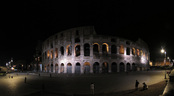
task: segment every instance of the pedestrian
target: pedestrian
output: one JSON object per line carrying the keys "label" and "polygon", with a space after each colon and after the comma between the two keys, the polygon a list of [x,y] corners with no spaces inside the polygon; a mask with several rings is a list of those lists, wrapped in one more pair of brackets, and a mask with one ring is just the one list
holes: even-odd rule
{"label": "pedestrian", "polygon": [[91,94],[94,95],[94,83],[91,83],[90,87],[91,91]]}
{"label": "pedestrian", "polygon": [[148,88],[147,84],[144,82],[143,85],[143,90],[147,90]]}
{"label": "pedestrian", "polygon": [[135,85],[135,89],[138,90],[138,86],[139,84],[138,80],[136,80]]}

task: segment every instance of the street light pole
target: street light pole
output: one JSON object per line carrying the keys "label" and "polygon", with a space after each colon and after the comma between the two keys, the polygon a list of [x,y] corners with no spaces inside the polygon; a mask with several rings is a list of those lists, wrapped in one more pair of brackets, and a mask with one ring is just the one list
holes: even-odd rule
{"label": "street light pole", "polygon": [[165,78],[163,79],[166,79],[166,67],[165,69],[166,63],[166,59],[167,61],[166,56],[166,52],[163,48],[161,51],[161,53],[164,53],[165,55],[164,62],[165,74]]}
{"label": "street light pole", "polygon": [[166,59],[167,61],[166,54],[166,50],[165,52],[165,63],[164,61],[165,65],[164,63],[165,68],[164,66],[165,70],[165,80],[166,78]]}

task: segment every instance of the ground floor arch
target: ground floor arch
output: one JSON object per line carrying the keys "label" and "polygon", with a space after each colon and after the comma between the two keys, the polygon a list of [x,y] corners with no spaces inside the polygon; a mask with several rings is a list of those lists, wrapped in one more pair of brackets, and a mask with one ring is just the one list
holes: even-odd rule
{"label": "ground floor arch", "polygon": [[116,71],[117,73],[117,63],[113,62],[111,65],[111,72],[115,73]]}
{"label": "ground floor arch", "polygon": [[67,65],[67,73],[72,73],[72,65],[73,64],[69,63]]}
{"label": "ground floor arch", "polygon": [[80,63],[76,63],[75,69],[75,73],[78,74],[82,73],[81,72],[80,68],[81,69]]}
{"label": "ground floor arch", "polygon": [[100,69],[99,64],[98,62],[97,62],[96,61],[93,65],[93,73],[99,73],[99,67]]}
{"label": "ground floor arch", "polygon": [[131,67],[130,63],[127,63],[126,67],[127,71],[127,72],[131,71]]}
{"label": "ground floor arch", "polygon": [[90,73],[90,63],[89,62],[85,62],[84,65],[84,71],[85,75],[86,73]]}
{"label": "ground floor arch", "polygon": [[53,64],[51,64],[51,72],[53,72]]}
{"label": "ground floor arch", "polygon": [[121,62],[119,66],[119,68],[120,72],[124,72],[125,70],[125,66],[123,62]]}
{"label": "ground floor arch", "polygon": [[108,73],[109,69],[109,66],[107,62],[104,62],[102,65],[102,73]]}
{"label": "ground floor arch", "polygon": [[60,73],[64,73],[64,64],[62,62],[60,68]]}

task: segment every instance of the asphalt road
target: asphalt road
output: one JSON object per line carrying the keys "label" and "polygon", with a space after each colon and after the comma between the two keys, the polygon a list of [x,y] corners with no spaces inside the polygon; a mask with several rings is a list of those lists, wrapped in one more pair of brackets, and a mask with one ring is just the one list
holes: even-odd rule
{"label": "asphalt road", "polygon": [[[56,74],[52,74],[52,76],[50,79],[50,74],[45,73],[41,73],[40,76],[37,74],[33,73],[29,73],[29,76],[25,73],[19,73],[17,76],[17,73],[7,74],[7,76],[1,76],[0,79],[0,96],[22,96],[40,91],[41,91],[43,87],[42,88],[43,84],[45,87],[45,91],[56,93],[71,94],[89,94],[90,92],[90,85],[92,81],[95,85],[95,93],[104,93],[117,92],[127,90],[134,89],[135,85],[135,80],[137,80],[140,82],[139,87],[142,87],[142,82],[146,82],[147,85],[151,85],[160,82],[164,80],[164,71],[144,71],[140,72],[121,73],[111,74],[91,74],[85,75],[87,74],[81,75],[74,75]],[[9,75],[14,77],[9,79]],[[26,76],[26,83],[24,83],[24,81]]]}

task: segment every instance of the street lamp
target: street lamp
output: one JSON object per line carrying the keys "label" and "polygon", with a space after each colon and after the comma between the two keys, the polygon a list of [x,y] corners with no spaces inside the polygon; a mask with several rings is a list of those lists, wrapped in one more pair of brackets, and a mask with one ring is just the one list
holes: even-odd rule
{"label": "street lamp", "polygon": [[[166,51],[163,49],[161,49],[161,53],[164,53],[165,55],[164,61],[164,65],[165,67],[166,65],[166,59],[167,61],[166,56]],[[164,67],[165,69],[165,80],[166,78],[166,68]]]}

